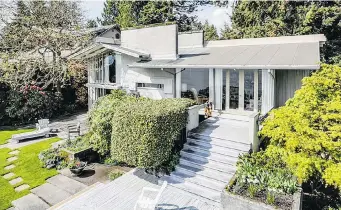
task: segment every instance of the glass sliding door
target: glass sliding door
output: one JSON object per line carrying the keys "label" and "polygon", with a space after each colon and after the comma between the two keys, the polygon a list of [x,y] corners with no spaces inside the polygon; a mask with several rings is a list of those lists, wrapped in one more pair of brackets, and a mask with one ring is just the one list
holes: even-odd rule
{"label": "glass sliding door", "polygon": [[230,91],[229,98],[229,109],[238,109],[239,103],[239,72],[234,70],[230,70],[230,82],[229,93]]}
{"label": "glass sliding door", "polygon": [[244,110],[251,111],[255,110],[254,109],[254,101],[255,103],[254,96],[254,70],[244,70]]}

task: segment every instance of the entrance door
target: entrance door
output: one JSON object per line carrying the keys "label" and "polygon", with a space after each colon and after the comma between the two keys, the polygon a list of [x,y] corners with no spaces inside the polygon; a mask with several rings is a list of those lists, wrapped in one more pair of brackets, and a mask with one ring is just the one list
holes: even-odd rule
{"label": "entrance door", "polygon": [[232,111],[236,110],[241,111],[258,111],[258,70],[224,70],[225,74],[224,82],[224,86],[222,99],[224,100],[223,104],[223,108],[227,111]]}

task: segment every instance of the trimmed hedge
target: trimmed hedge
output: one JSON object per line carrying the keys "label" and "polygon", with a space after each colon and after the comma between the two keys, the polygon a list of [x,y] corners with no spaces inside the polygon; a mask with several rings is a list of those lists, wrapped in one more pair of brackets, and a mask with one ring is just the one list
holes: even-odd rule
{"label": "trimmed hedge", "polygon": [[121,90],[114,90],[108,95],[104,96],[99,99],[91,110],[89,114],[89,134],[87,139],[92,146],[92,148],[98,152],[102,156],[108,155],[110,151],[110,147],[112,131],[111,123],[113,116],[116,112],[117,108],[119,108],[123,104],[138,100],[137,98],[131,96],[127,96],[125,92]]}
{"label": "trimmed hedge", "polygon": [[120,162],[124,162],[128,164],[143,168],[156,168],[169,160],[172,154],[172,150],[174,146],[174,141],[179,135],[182,129],[186,127],[188,114],[187,109],[189,106],[194,105],[194,101],[189,99],[168,99],[156,100],[146,99],[144,100],[137,100],[133,102],[121,104],[113,115],[112,125],[111,148],[111,156]]}

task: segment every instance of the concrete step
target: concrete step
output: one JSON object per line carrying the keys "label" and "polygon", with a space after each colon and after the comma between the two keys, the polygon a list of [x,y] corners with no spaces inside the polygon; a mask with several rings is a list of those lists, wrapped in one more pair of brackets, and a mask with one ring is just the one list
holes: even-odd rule
{"label": "concrete step", "polygon": [[251,144],[237,143],[232,141],[221,139],[209,137],[205,138],[197,137],[195,135],[191,135],[187,137],[187,142],[194,142],[202,145],[208,147],[218,146],[226,148],[233,149],[237,151],[244,152],[249,152],[250,148],[251,148]]}
{"label": "concrete step", "polygon": [[235,149],[248,152],[251,148],[251,143],[244,143],[244,141],[239,141],[241,142],[234,140],[226,139],[215,137],[209,136],[201,133],[189,132],[188,137],[188,138],[203,141],[209,142],[215,145],[217,145]]}
{"label": "concrete step", "polygon": [[12,201],[12,205],[13,205],[15,209],[22,210],[45,210],[49,208],[50,206],[36,195],[31,193],[27,195],[20,198],[16,200]]}
{"label": "concrete step", "polygon": [[74,194],[88,187],[84,184],[72,179],[60,174],[57,175],[52,177],[48,179],[47,178],[47,182],[53,185],[70,193],[70,194]]}
{"label": "concrete step", "polygon": [[183,173],[187,174],[191,176],[199,175],[200,176],[208,177],[208,178],[220,181],[227,182],[232,178],[232,174],[231,174],[224,172],[219,171],[214,169],[212,169],[198,165],[196,167],[192,165],[196,165],[192,163],[194,162],[185,161],[187,160],[182,160],[182,161],[177,167],[176,165],[176,170],[177,170]]}
{"label": "concrete step", "polygon": [[180,154],[182,155],[186,155],[203,161],[212,160],[218,162],[225,163],[231,165],[235,165],[238,159],[238,155],[237,157],[235,156],[224,155],[217,153],[206,151],[200,149],[187,146],[184,145],[184,149],[182,150]]}
{"label": "concrete step", "polygon": [[166,181],[171,185],[179,189],[181,189],[190,193],[192,193],[196,195],[205,199],[209,199],[210,201],[214,202],[214,204],[218,205],[220,204],[220,200],[221,192],[208,188],[189,182],[184,181],[184,180],[179,178],[175,176],[165,176],[160,179]]}
{"label": "concrete step", "polygon": [[190,175],[186,173],[184,173],[180,170],[176,170],[170,174],[172,175],[170,176],[175,176],[180,179],[182,179],[186,182],[190,182],[196,184],[210,189],[216,191],[220,192],[228,183],[228,182],[219,181],[217,180],[202,176],[198,175],[199,174]]}
{"label": "concrete step", "polygon": [[236,166],[233,164],[228,164],[220,162],[219,162],[205,158],[199,156],[197,157],[194,155],[190,153],[184,152],[186,151],[181,151],[181,156],[180,163],[199,169],[206,168],[217,170],[224,173],[234,174],[236,170]]}
{"label": "concrete step", "polygon": [[243,152],[232,149],[218,146],[211,147],[207,147],[193,142],[188,142],[184,145],[184,149],[188,149],[194,151],[195,151],[206,154],[207,155],[215,154],[219,154],[225,156],[229,156],[238,158],[241,153]]}
{"label": "concrete step", "polygon": [[86,201],[86,199],[89,195],[91,197],[95,195],[100,192],[100,190],[104,188],[105,186],[105,184],[98,182],[96,182],[96,183],[90,186],[89,186],[81,191],[80,191],[66,199],[51,207],[50,210],[54,209],[58,209],[68,205],[68,204],[73,202],[77,199],[79,199],[81,198]]}
{"label": "concrete step", "polygon": [[50,205],[52,206],[66,199],[73,195],[66,191],[59,188],[49,183],[46,183],[33,189],[30,191],[40,198],[45,201]]}

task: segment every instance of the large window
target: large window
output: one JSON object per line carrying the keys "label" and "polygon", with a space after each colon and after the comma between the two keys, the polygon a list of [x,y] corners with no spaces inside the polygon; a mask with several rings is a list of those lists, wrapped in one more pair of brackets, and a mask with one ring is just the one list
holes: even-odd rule
{"label": "large window", "polygon": [[116,66],[115,55],[110,53],[111,54],[102,54],[98,56],[94,57],[89,60],[89,71],[90,75],[89,80],[92,83],[116,83]]}
{"label": "large window", "polygon": [[148,88],[153,88],[164,89],[164,84],[147,83],[137,83],[137,87],[139,88],[143,87]]}
{"label": "large window", "polygon": [[114,55],[110,55],[106,58],[108,59],[109,71],[109,82],[112,83],[116,83],[116,62],[115,57]]}

